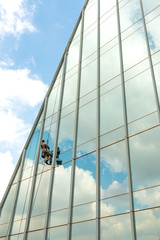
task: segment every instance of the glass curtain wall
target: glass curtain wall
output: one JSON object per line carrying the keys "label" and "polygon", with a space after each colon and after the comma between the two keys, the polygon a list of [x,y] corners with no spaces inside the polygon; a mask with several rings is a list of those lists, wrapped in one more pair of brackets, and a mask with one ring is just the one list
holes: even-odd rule
{"label": "glass curtain wall", "polygon": [[[86,0],[85,4],[70,41],[67,46],[57,71],[47,95],[46,107],[43,111],[33,132],[24,157],[23,168],[19,167],[8,188],[6,196],[1,204],[0,221],[0,240],[8,239],[19,240],[47,239],[66,240],[113,240],[117,239],[130,240],[145,240],[160,239],[159,225],[160,221],[160,206],[159,202],[160,190],[160,152],[160,49],[160,35],[158,28],[160,21],[160,0],[138,0]],[[55,145],[61,149],[60,157],[63,165],[56,165],[56,156],[52,160],[52,165],[46,165],[41,155],[41,148],[37,147],[43,138],[48,143],[50,150],[54,150]],[[100,95],[97,100],[97,81],[98,71],[100,71]],[[101,158],[97,159],[97,141],[100,141],[99,150]],[[97,127],[98,123],[100,128],[99,136],[97,136]],[[95,211],[100,208],[100,217]],[[97,103],[100,103],[100,111],[98,111]],[[100,160],[100,169],[96,169]],[[100,191],[100,200],[96,197]],[[98,56],[100,62],[96,61]]]}

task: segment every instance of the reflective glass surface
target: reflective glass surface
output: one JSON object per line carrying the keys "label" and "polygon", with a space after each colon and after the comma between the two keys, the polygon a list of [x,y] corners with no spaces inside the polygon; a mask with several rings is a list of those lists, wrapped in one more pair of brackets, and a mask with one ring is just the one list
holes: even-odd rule
{"label": "reflective glass surface", "polygon": [[[131,240],[136,229],[137,240],[158,240],[160,236],[159,226],[160,222],[159,200],[160,196],[160,163],[159,159],[160,153],[160,128],[159,124],[160,118],[159,112],[160,90],[160,33],[159,29],[160,21],[160,0],[99,0],[89,0],[83,10],[84,26],[80,18],[78,25],[74,30],[71,41],[67,44],[66,64],[65,69],[63,60],[49,88],[47,106],[42,137],[48,143],[50,150],[54,149],[55,142],[60,148],[60,159],[63,165],[46,165],[40,151],[38,166],[35,166],[38,142],[43,121],[41,114],[37,125],[28,145],[24,161],[16,205],[14,202],[20,167],[13,177],[13,182],[2,206],[0,222],[0,239],[5,240],[14,204],[15,212],[12,225],[10,240],[23,240],[25,227],[27,227],[27,240],[44,239],[44,227],[47,232],[47,239],[66,240],[71,232],[71,240],[96,240],[99,229],[100,233],[100,240]],[[31,207],[31,215],[29,221],[29,226],[25,226],[31,194],[33,188],[33,203]],[[35,189],[33,183],[33,173],[35,169]],[[140,3],[141,3],[144,11],[144,20]],[[132,200],[135,206],[131,213],[132,205]],[[100,4],[100,16],[97,8]],[[72,159],[74,151],[77,155]],[[99,137],[96,131],[100,130]],[[97,210],[101,210],[99,216]],[[132,179],[132,184],[128,180]],[[135,221],[131,218],[135,216]]]}

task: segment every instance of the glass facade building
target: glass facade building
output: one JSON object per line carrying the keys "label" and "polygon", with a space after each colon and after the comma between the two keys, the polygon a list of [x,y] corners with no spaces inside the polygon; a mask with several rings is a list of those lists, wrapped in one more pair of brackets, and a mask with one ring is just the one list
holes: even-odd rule
{"label": "glass facade building", "polygon": [[[87,0],[85,3],[55,74],[52,82],[15,169],[0,206],[0,240],[48,240],[52,239],[59,240],[159,240],[160,236],[160,86],[160,33],[159,29],[160,21],[160,0]],[[52,166],[42,164],[41,151],[40,147],[42,139],[46,140],[53,151],[59,146],[61,150],[62,165],[56,166],[56,154],[53,154]]]}

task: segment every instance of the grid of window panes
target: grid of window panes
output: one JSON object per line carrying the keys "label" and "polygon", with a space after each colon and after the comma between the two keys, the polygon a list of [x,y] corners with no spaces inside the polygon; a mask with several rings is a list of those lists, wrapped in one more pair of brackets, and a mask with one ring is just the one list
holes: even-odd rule
{"label": "grid of window panes", "polygon": [[[160,33],[157,29],[160,23],[160,0],[91,0],[86,2],[81,18],[73,35],[71,43],[68,47],[68,51],[61,63],[48,97],[44,118],[41,116],[33,133],[26,151],[21,178],[17,169],[1,211],[0,226],[0,239],[4,240],[8,234],[10,240],[33,239],[79,240],[130,239],[144,240],[160,239],[160,204],[159,200],[160,192],[160,156],[159,152],[160,144],[159,108],[160,94]],[[53,164],[49,166],[44,164],[40,154],[36,161],[38,141],[43,139],[48,140],[48,144],[52,150],[55,144],[60,147],[61,152],[60,156],[63,164],[59,166]],[[97,159],[97,141],[100,141],[100,159]],[[100,69],[100,86],[97,86],[97,73]],[[28,224],[27,220],[30,202],[31,208]],[[97,216],[97,204],[100,208],[100,216]],[[97,117],[98,112],[97,105],[100,105],[100,116]],[[97,138],[97,124],[100,128],[100,133]],[[97,168],[97,160],[101,165],[98,173]],[[100,239],[96,238],[98,228],[100,233]],[[100,89],[100,97],[97,98],[97,89]],[[98,188],[100,193],[100,199],[97,198]],[[34,174],[35,164],[37,164],[36,174]],[[16,191],[19,181],[21,187]],[[44,132],[40,140],[40,131]],[[100,177],[100,183],[97,189],[98,179]],[[15,194],[19,194],[15,203]],[[131,212],[131,201],[134,208]],[[33,179],[36,183],[33,189]],[[100,47],[98,40],[100,36]]]}

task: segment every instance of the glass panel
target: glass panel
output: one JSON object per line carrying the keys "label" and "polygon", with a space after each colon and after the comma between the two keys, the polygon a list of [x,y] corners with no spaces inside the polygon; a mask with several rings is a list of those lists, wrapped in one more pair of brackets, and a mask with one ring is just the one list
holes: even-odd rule
{"label": "glass panel", "polygon": [[[116,10],[114,7],[111,12],[110,10],[108,13],[107,12],[103,18],[101,18],[101,26],[100,35],[101,43],[101,47],[105,45],[110,44],[109,42],[113,40],[118,34],[117,21],[117,16],[115,12]],[[107,1],[106,6],[108,3]],[[113,1],[114,3],[116,2],[114,1]]]}
{"label": "glass panel", "polygon": [[93,203],[87,204],[79,206],[74,207],[73,210],[73,218],[72,222],[76,222],[84,220],[95,219],[96,217],[96,204],[95,202]]}
{"label": "glass panel", "polygon": [[130,142],[131,162],[132,169],[133,183],[133,187],[135,190],[138,189],[143,189],[143,188],[156,185],[160,183],[160,176],[159,172],[160,166],[159,156],[160,136],[160,127],[155,128],[130,138]]}
{"label": "glass panel", "polygon": [[114,6],[116,5],[116,1],[114,0],[106,0],[108,1],[104,0],[101,0],[100,8],[100,12],[101,12],[100,16],[103,17],[110,15],[111,15],[111,14],[113,10],[113,8],[115,12],[115,7]]}
{"label": "glass panel", "polygon": [[67,238],[67,226],[60,226],[62,227],[51,228],[53,229],[48,229],[48,240],[53,240],[51,239],[60,240],[66,240]]}
{"label": "glass panel", "polygon": [[105,239],[113,240],[117,239],[130,240],[132,239],[131,229],[130,216],[129,214],[125,214],[125,215],[118,216],[101,219],[101,240],[107,240]]}
{"label": "glass panel", "polygon": [[31,216],[38,215],[45,213],[46,209],[46,206],[48,198],[48,191],[49,187],[50,173],[52,171],[45,171],[47,172],[42,172],[42,173],[37,175],[36,182],[36,184],[34,194],[32,207],[32,211]]}
{"label": "glass panel", "polygon": [[31,217],[30,220],[29,229],[30,231],[40,229],[44,227],[45,223],[45,219],[46,217],[44,213],[43,215],[35,216]]}
{"label": "glass panel", "polygon": [[100,68],[101,74],[101,84],[102,84],[110,80],[112,80],[112,78],[116,78],[120,73],[120,69],[119,54],[119,47],[117,46],[114,47],[109,49],[105,49],[107,48],[107,44],[105,47],[101,48],[101,60],[100,58],[101,64]]}
{"label": "glass panel", "polygon": [[28,178],[29,177],[33,175],[33,171],[36,158],[37,148],[39,138],[40,130],[39,126],[37,126],[28,146],[25,157],[24,164],[24,169],[22,175],[22,179]]}
{"label": "glass panel", "polygon": [[159,16],[160,10],[160,5],[159,8],[156,9],[156,11],[152,12],[151,15],[154,20],[150,20],[150,22],[146,25],[147,29],[148,36],[151,52],[152,53],[154,53],[160,50],[160,45],[159,40],[160,42],[160,35],[158,30],[157,32],[157,27],[159,26],[160,22],[160,14]]}
{"label": "glass panel", "polygon": [[[23,240],[24,234],[17,234],[19,235],[11,236],[10,235],[10,240]],[[2,240],[3,240],[3,239],[2,238]]]}
{"label": "glass panel", "polygon": [[49,95],[48,101],[46,114],[46,118],[47,118],[52,115],[56,113],[58,111],[59,97],[61,85],[62,76],[63,64],[61,68],[61,69],[55,81],[55,84],[54,84],[52,89]]}
{"label": "glass panel", "polygon": [[[71,76],[66,80],[65,81],[64,91],[63,98],[62,108],[63,108],[68,105],[70,104],[76,100],[76,96],[77,90],[76,91],[77,83],[78,74],[77,73],[75,74],[72,76]],[[67,75],[66,73],[66,77],[67,79]],[[77,70],[78,72],[78,69]]]}
{"label": "glass panel", "polygon": [[149,240],[156,239],[158,240],[160,236],[160,230],[159,226],[160,222],[160,210],[158,207],[157,209],[149,210],[135,213],[136,224],[137,240],[144,240],[142,239]]}
{"label": "glass panel", "polygon": [[66,210],[62,210],[53,212],[50,214],[49,215],[49,221],[50,219],[49,224],[50,227],[55,226],[66,224],[67,224],[68,220],[68,209]]}
{"label": "glass panel", "polygon": [[96,200],[96,158],[95,154],[90,154],[76,160],[75,179],[74,201],[74,205],[85,203]]}
{"label": "glass panel", "polygon": [[[73,37],[73,40],[72,40],[74,44],[71,43],[68,54],[67,61],[66,73],[72,68],[77,65],[78,65],[79,55],[79,49],[80,41],[79,43],[80,37],[80,35],[79,35],[76,40],[76,42],[75,42]],[[81,22],[80,20],[79,26],[81,26]],[[78,67],[77,68],[78,70]]]}
{"label": "glass panel", "polygon": [[100,139],[100,146],[103,147],[107,147],[108,144],[116,143],[115,142],[124,140],[125,132],[125,131],[124,127],[120,127],[116,129],[107,133],[102,135]]}
{"label": "glass panel", "polygon": [[95,0],[91,5],[90,2],[88,3],[85,11],[84,27],[84,31],[85,30],[95,22],[96,22],[97,18],[97,4],[95,4],[96,2]]}
{"label": "glass panel", "polygon": [[84,106],[79,109],[79,116],[78,133],[78,138],[77,145],[81,144],[85,142],[95,138],[96,136],[96,102],[95,100],[91,102]]}
{"label": "glass panel", "polygon": [[[19,179],[20,170],[22,162],[22,159],[20,160],[21,162],[16,172],[14,177],[13,184],[14,184],[15,182],[16,184]],[[14,173],[13,172],[13,174],[14,174]]]}
{"label": "glass panel", "polygon": [[[30,179],[25,180],[20,183],[20,188],[16,206],[14,220],[12,230],[12,234],[15,233],[19,233],[20,231],[24,231],[24,226],[26,218],[27,211],[29,206],[28,205],[29,201],[30,193],[32,182],[32,178],[28,178]],[[24,219],[22,225],[22,221],[18,221],[16,220],[20,220]]]}
{"label": "glass panel", "polygon": [[136,77],[140,74],[148,70],[149,68],[150,70],[150,67],[149,62],[147,57],[146,59],[145,59],[138,63],[133,66],[125,71],[124,73],[124,77],[126,82],[131,80],[135,77]]}
{"label": "glass panel", "polygon": [[129,123],[128,126],[129,131],[129,135],[135,134],[139,132],[154,126],[158,124],[159,124],[159,120],[157,112],[154,112],[152,113],[147,116],[141,118],[135,121]]}
{"label": "glass panel", "polygon": [[107,197],[114,196],[118,194],[126,193],[128,192],[127,163],[126,154],[125,143],[123,140],[122,142],[112,145],[106,148],[101,150],[101,197],[102,199]]}
{"label": "glass panel", "polygon": [[[1,225],[0,223],[0,240],[2,236],[6,236],[7,235],[7,231],[8,229],[9,223],[5,224],[3,224]],[[6,239],[6,238],[5,237],[5,239]]]}
{"label": "glass panel", "polygon": [[[97,62],[95,61],[93,61],[86,66],[82,68],[81,73],[81,80],[80,93],[80,97],[84,96],[86,94],[91,91],[95,89],[97,85],[97,76],[96,78],[97,70]],[[88,58],[87,60],[89,60]]]}
{"label": "glass panel", "polygon": [[101,202],[101,217],[110,216],[117,214],[125,213],[130,211],[129,195],[128,194],[124,194],[126,195],[123,195],[111,198],[106,199],[102,201]]}
{"label": "glass panel", "polygon": [[138,191],[134,193],[134,203],[135,209],[139,210],[140,209],[144,209],[148,208],[155,207],[159,206],[160,187],[158,186],[159,187],[155,187],[151,188]]}
{"label": "glass panel", "polygon": [[[142,21],[140,21],[142,17],[141,14],[140,5],[139,0],[130,1],[126,0],[122,0],[120,6],[120,17],[121,27],[121,31],[124,32],[124,30],[128,30],[131,31],[131,29],[136,29],[135,24],[136,23],[138,22],[139,27],[143,26],[142,25]],[[136,43],[137,45],[137,42]]]}
{"label": "glass panel", "polygon": [[90,55],[94,53],[95,51],[96,53],[97,47],[97,29],[96,29],[84,37],[83,43],[83,47],[82,60],[83,60],[90,57]]}
{"label": "glass panel", "polygon": [[72,42],[70,48],[71,48],[76,44],[77,44],[80,39],[81,23],[81,19],[80,22],[77,28],[73,39],[72,38]]}
{"label": "glass panel", "polygon": [[24,232],[25,225],[26,221],[26,218],[23,219],[14,221],[13,224],[12,228],[12,232],[10,233],[14,234],[17,233]]}
{"label": "glass panel", "polygon": [[117,88],[116,88],[109,92],[101,96],[101,103],[100,122],[100,132],[101,134],[106,133],[123,125],[124,124],[123,115],[123,108],[122,97],[122,93],[121,86]]}
{"label": "glass panel", "polygon": [[27,240],[33,240],[38,239],[39,240],[43,240],[43,230],[41,231],[37,231],[28,233],[27,238]]}
{"label": "glass panel", "polygon": [[158,1],[160,0],[155,0],[152,2],[149,0],[142,0],[143,7],[144,11],[145,16],[146,15],[150,12],[152,11],[152,15],[153,13],[154,15],[153,10],[154,9],[158,7],[160,2]]}
{"label": "glass panel", "polygon": [[[62,162],[63,160],[63,163],[71,160],[72,158],[72,154],[73,140],[74,128],[74,124],[75,112],[74,112],[62,118],[60,122],[59,138],[58,145],[60,149],[61,153],[60,154],[60,160],[63,156]],[[70,150],[69,152],[65,152],[68,151],[66,150]]]}
{"label": "glass panel", "polygon": [[92,153],[96,151],[96,141],[95,137],[92,141],[91,139],[90,141],[85,143],[78,146],[77,145],[77,149],[75,150],[77,150],[76,157],[78,158],[87,154]]}
{"label": "glass panel", "polygon": [[17,186],[17,184],[15,184],[11,186],[7,195],[4,203],[2,207],[1,212],[0,224],[6,223],[10,221],[10,217],[11,217],[12,210],[14,203],[15,194]]}
{"label": "glass panel", "polygon": [[[126,84],[126,92],[127,106],[127,110],[128,120],[129,122],[143,116],[153,112],[156,110],[155,98],[153,88],[152,80],[150,70],[148,70],[139,75],[130,81],[129,80]],[[147,121],[147,117],[145,120]]]}
{"label": "glass panel", "polygon": [[72,163],[71,162],[57,167],[55,168],[55,172],[53,190],[51,207],[51,211],[54,211],[59,209],[68,208],[69,202],[70,184],[71,166]]}
{"label": "glass panel", "polygon": [[72,227],[72,240],[95,240],[96,238],[96,222],[94,221],[89,221],[85,222],[77,224],[73,224]]}

